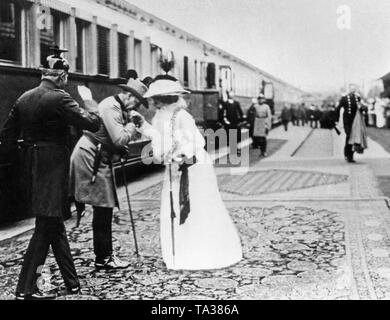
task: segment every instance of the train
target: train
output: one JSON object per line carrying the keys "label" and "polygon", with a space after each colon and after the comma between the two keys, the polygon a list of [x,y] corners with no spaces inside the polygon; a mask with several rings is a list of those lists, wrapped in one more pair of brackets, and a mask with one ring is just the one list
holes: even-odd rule
{"label": "train", "polygon": [[[233,55],[135,6],[124,0],[0,0],[0,131],[13,105],[22,93],[38,85],[40,81],[40,69],[50,51],[50,47],[57,45],[70,50],[63,55],[70,63],[69,83],[66,89],[79,103],[83,103],[76,87],[81,84],[89,87],[95,100],[99,102],[108,96],[116,94],[119,90],[117,85],[126,81],[126,74],[129,69],[135,69],[141,77],[154,76],[161,73],[160,62],[163,57],[168,57],[175,63],[171,72],[191,93],[188,98],[188,109],[195,119],[198,126],[205,128],[217,128],[219,123],[218,112],[221,102],[226,99],[227,92],[233,91],[244,111],[250,106],[252,98],[257,97],[259,93],[265,94],[274,113],[274,123],[278,122],[281,106],[286,103],[300,103],[305,93],[301,90]],[[23,189],[23,182],[17,181],[19,167],[16,161],[0,161],[0,223],[25,219],[27,210],[22,205],[19,196]],[[127,165],[139,163],[144,156],[141,151],[149,141],[143,139],[131,143]],[[148,121],[152,118],[155,110],[143,108],[139,111],[144,114]]]}

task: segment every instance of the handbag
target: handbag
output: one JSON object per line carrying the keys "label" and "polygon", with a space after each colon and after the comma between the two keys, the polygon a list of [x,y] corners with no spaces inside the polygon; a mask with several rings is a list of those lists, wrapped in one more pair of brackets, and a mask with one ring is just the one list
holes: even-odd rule
{"label": "handbag", "polygon": [[190,212],[190,207],[189,184],[189,179],[188,168],[195,164],[197,161],[195,156],[194,156],[189,160],[187,157],[184,161],[179,167],[179,171],[181,171],[179,195],[180,213],[180,220],[179,224],[181,225],[184,224]]}

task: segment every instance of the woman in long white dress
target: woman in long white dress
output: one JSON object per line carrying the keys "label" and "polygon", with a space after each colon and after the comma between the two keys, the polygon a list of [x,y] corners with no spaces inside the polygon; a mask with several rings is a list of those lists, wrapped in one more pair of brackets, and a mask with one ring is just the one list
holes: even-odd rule
{"label": "woman in long white dress", "polygon": [[[166,169],[161,198],[160,227],[162,257],[168,269],[198,270],[224,268],[239,262],[242,258],[241,242],[234,224],[223,202],[218,188],[217,181],[212,162],[204,149],[205,141],[196,126],[194,119],[186,110],[186,104],[181,95],[186,92],[175,78],[168,76],[158,76],[150,86],[149,90],[144,97],[152,98],[157,111],[151,126],[137,113],[133,114],[135,122],[139,121],[139,131],[152,140],[153,155],[156,159],[164,162]],[[196,162],[188,167],[188,184],[189,204],[190,208],[187,219],[180,210],[184,208],[180,204],[180,184],[182,171],[179,171],[184,159],[191,159],[195,156]],[[171,217],[170,189],[172,189],[173,201],[173,207],[176,214],[172,228]]]}

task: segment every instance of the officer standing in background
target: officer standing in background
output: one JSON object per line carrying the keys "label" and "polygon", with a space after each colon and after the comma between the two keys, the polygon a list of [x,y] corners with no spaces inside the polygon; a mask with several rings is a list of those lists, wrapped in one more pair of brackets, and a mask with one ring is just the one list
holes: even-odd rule
{"label": "officer standing in background", "polygon": [[51,246],[69,294],[77,294],[80,290],[80,285],[70,250],[63,219],[69,207],[68,198],[68,186],[70,157],[69,134],[71,125],[79,129],[98,131],[100,124],[100,120],[95,110],[89,112],[80,108],[77,102],[67,93],[63,90],[68,80],[69,63],[60,55],[67,50],[61,50],[55,47],[54,54],[47,58],[47,65],[42,70],[42,79],[39,86],[23,94],[15,103],[3,128],[0,132],[0,142],[7,148],[12,148],[18,140],[21,149],[22,165],[26,175],[25,180],[28,185],[28,207],[32,209],[32,214],[36,216],[35,229],[26,252],[16,291],[16,299],[48,299],[55,298],[55,294],[41,290],[38,279],[43,268],[48,251]]}
{"label": "officer standing in background", "polygon": [[281,112],[281,120],[283,125],[286,132],[288,131],[288,125],[292,118],[292,112],[291,107],[287,104],[285,104]]}
{"label": "officer standing in background", "polygon": [[228,143],[232,151],[235,149],[240,153],[238,146],[231,145],[230,135],[229,130],[232,130],[232,135],[236,134],[236,139],[237,145],[241,140],[241,130],[240,123],[243,118],[243,112],[240,103],[234,99],[234,93],[229,91],[228,95],[228,99],[223,105],[224,109],[223,118],[226,131],[227,131]]}
{"label": "officer standing in background", "polygon": [[[249,126],[249,136],[252,140],[253,136],[254,124],[256,115],[256,111],[255,106],[257,103],[257,99],[255,98],[253,98],[250,106],[247,111],[246,116],[246,120]],[[252,146],[255,147],[254,143],[252,143]]]}
{"label": "officer standing in background", "polygon": [[350,163],[354,163],[355,161],[353,158],[354,151],[353,150],[353,145],[349,144],[349,140],[352,128],[353,122],[357,112],[358,112],[359,106],[361,99],[359,95],[355,86],[351,86],[351,89],[349,93],[341,98],[337,110],[337,119],[339,119],[341,108],[345,109],[344,110],[343,115],[343,120],[344,128],[346,135],[346,139],[345,143],[344,152],[345,160]]}
{"label": "officer standing in background", "polygon": [[307,121],[307,114],[305,106],[305,103],[302,103],[298,108],[297,112],[298,114],[297,119],[298,117],[298,127],[300,122],[302,123],[302,126],[305,126]]}
{"label": "officer standing in background", "polygon": [[260,150],[260,156],[267,156],[266,150],[267,152],[267,137],[272,126],[272,113],[270,108],[268,104],[266,104],[266,100],[263,94],[260,94],[258,98],[258,102],[255,106],[256,111],[256,115],[254,127],[253,139],[255,140],[256,146],[258,146]]}

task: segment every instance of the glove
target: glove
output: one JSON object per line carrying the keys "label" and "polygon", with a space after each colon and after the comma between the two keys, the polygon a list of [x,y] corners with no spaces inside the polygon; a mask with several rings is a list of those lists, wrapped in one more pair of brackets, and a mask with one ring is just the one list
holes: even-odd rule
{"label": "glove", "polygon": [[80,96],[84,101],[89,100],[93,100],[92,98],[92,94],[90,89],[85,86],[77,86],[77,89]]}

